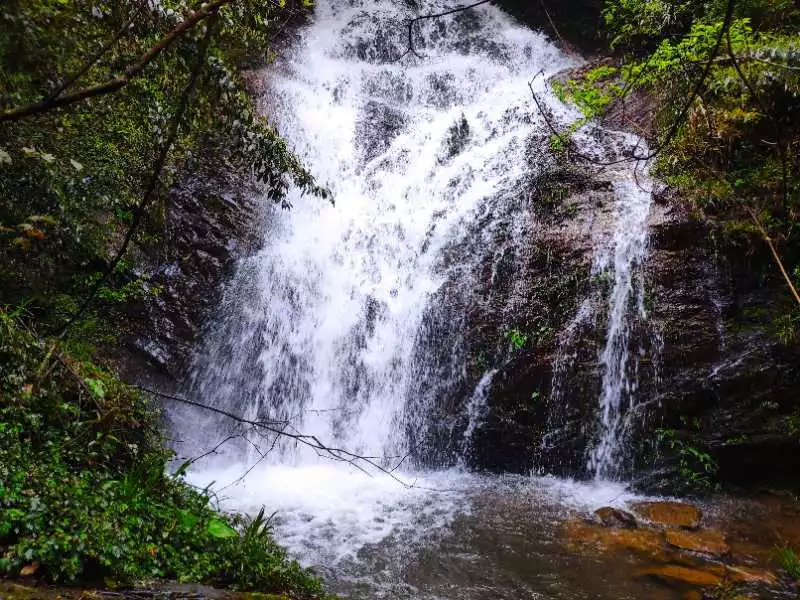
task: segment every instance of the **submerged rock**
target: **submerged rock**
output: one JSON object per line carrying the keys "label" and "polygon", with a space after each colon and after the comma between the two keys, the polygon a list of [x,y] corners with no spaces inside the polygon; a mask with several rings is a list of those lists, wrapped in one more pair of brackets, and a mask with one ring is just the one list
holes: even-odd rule
{"label": "submerged rock", "polygon": [[641,570],[639,574],[671,583],[680,583],[693,586],[705,587],[716,586],[722,582],[725,574],[723,567],[691,567],[668,564],[651,567]]}
{"label": "submerged rock", "polygon": [[666,561],[668,557],[664,546],[663,532],[645,529],[618,529],[603,527],[580,521],[569,521],[566,526],[566,536],[569,546],[575,549],[588,546],[594,551],[629,551],[659,561]]}
{"label": "submerged rock", "polygon": [[634,512],[650,522],[663,527],[672,528],[696,529],[700,526],[701,513],[700,509],[695,506],[688,504],[676,502],[641,502],[633,505]]}

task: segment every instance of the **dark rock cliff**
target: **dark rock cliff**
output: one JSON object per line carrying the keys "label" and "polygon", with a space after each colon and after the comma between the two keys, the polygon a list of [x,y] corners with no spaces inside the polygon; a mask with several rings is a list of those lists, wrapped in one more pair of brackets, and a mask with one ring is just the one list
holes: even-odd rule
{"label": "dark rock cliff", "polygon": [[207,320],[220,301],[224,284],[238,258],[254,250],[260,242],[258,223],[263,215],[264,207],[259,203],[257,191],[240,172],[225,165],[216,164],[210,154],[185,170],[171,190],[164,217],[164,230],[158,245],[139,254],[140,269],[149,275],[151,284],[159,287],[161,292],[130,308],[129,334],[123,341],[121,366],[125,377],[139,382],[156,381],[163,387],[169,388],[182,376]]}

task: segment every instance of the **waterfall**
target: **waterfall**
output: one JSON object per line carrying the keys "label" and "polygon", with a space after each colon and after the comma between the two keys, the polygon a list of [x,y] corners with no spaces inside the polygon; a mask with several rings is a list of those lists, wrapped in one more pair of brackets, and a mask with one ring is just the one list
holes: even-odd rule
{"label": "waterfall", "polygon": [[[541,34],[522,28],[494,7],[486,6],[421,25],[414,40],[416,52],[396,61],[407,50],[406,20],[410,9],[387,1],[345,2],[320,2],[299,43],[266,76],[265,109],[318,179],[333,188],[336,206],[311,198],[292,197],[291,212],[271,211],[264,226],[264,250],[241,263],[225,298],[221,315],[193,369],[191,392],[253,419],[290,420],[293,429],[369,456],[400,456],[409,450],[407,432],[423,429],[426,406],[408,410],[427,357],[414,355],[423,316],[433,296],[457,265],[445,265],[443,250],[460,239],[487,199],[514,188],[530,168],[521,158],[527,137],[543,128],[527,84],[542,69],[547,76],[574,64]],[[280,443],[267,462],[298,465],[317,462],[316,454],[289,443]],[[568,110],[545,92],[544,78],[537,78],[536,91],[549,100],[556,115]],[[209,445],[218,432],[209,424]]]}
{"label": "waterfall", "polygon": [[495,368],[484,374],[479,381],[467,405],[467,411],[468,423],[463,436],[463,447],[465,451],[469,449],[472,443],[472,438],[475,431],[483,424],[489,409],[487,403],[488,395],[493,378],[497,372]]}
{"label": "waterfall", "polygon": [[[175,434],[188,456],[206,456],[189,474],[199,486],[211,483],[240,510],[278,509],[281,541],[298,554],[327,563],[353,556],[363,544],[379,542],[398,527],[424,518],[428,528],[452,513],[463,472],[423,473],[424,462],[412,459],[430,421],[441,413],[437,403],[446,380],[465,381],[458,336],[463,323],[449,318],[439,292],[449,284],[470,288],[462,273],[478,272],[479,251],[492,246],[492,203],[509,203],[506,219],[516,244],[515,206],[528,201],[521,191],[546,163],[528,152],[532,139],[547,149],[550,134],[531,96],[529,84],[555,120],[571,122],[579,116],[551,95],[546,78],[576,64],[542,34],[523,28],[491,4],[418,24],[413,31],[414,52],[408,52],[407,18],[417,15],[406,4],[380,0],[319,1],[311,22],[298,32],[298,41],[263,73],[262,107],[318,180],[332,189],[336,205],[290,192],[291,212],[268,206],[263,219],[263,249],[240,262],[192,367],[184,393],[224,410],[296,435],[312,435],[324,444],[369,457],[393,471],[367,474],[329,459],[291,438],[252,436],[220,416],[188,409],[172,411]],[[613,272],[607,349],[603,354],[602,440],[591,461],[598,474],[608,474],[623,436],[623,403],[632,401],[628,341],[628,305],[636,293],[634,270],[645,252],[645,222],[648,203],[632,186],[618,185],[618,232],[599,255],[596,272]],[[495,370],[487,369],[482,379],[464,394],[453,445],[466,453],[485,418]],[[453,259],[452,252],[476,230],[485,232],[478,242]],[[602,155],[608,147],[581,133],[581,143]],[[435,362],[427,351],[433,343],[447,360]],[[426,10],[450,8],[448,1],[436,0]],[[430,334],[432,314],[445,335]],[[418,485],[403,488],[395,479],[407,477]],[[323,548],[332,553],[323,560],[316,555]]]}

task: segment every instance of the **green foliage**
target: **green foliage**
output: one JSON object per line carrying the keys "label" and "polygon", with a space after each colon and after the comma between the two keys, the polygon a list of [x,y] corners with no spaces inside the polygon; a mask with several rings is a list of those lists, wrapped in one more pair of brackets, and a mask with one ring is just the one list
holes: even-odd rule
{"label": "green foliage", "polygon": [[786,417],[786,428],[789,435],[800,440],[800,410],[797,410],[792,414]]}
{"label": "green foliage", "polygon": [[618,76],[619,68],[609,65],[602,65],[588,71],[579,79],[570,79],[563,83],[554,83],[553,87],[556,94],[562,102],[575,104],[582,112],[586,120],[602,115],[613,101],[621,96],[623,89],[619,84]]}
{"label": "green foliage", "polygon": [[796,341],[798,337],[798,331],[800,331],[800,309],[786,314],[781,315],[774,321],[775,334],[782,344],[789,346]]}
{"label": "green foliage", "polygon": [[518,329],[514,328],[513,329],[507,330],[504,336],[510,343],[514,350],[520,350],[528,343],[529,336]]}
{"label": "green foliage", "polygon": [[[206,23],[190,30],[151,62],[142,74],[113,95],[98,96],[40,115],[2,124],[0,134],[0,303],[16,305],[26,301],[33,316],[57,328],[70,316],[64,308],[65,297],[81,299],[105,269],[129,228],[192,71],[199,59]],[[180,174],[199,168],[198,156],[213,154],[215,169],[261,182],[268,197],[287,206],[286,193],[291,183],[310,193],[327,196],[291,152],[270,123],[256,112],[237,68],[246,59],[249,67],[268,61],[269,36],[287,19],[284,11],[270,2],[241,0],[220,9],[220,17],[176,143],[169,154],[152,209],[134,237],[132,245],[143,250],[159,245],[169,188]],[[165,36],[194,4],[185,0],[163,0],[155,4],[128,0],[111,3],[51,0],[11,1],[0,4],[0,112],[46,99],[119,34],[118,38],[69,90],[74,91],[104,82],[118,75]],[[99,295],[93,316],[114,322],[115,305],[158,291],[136,272],[134,260],[120,265]]]}
{"label": "green foliage", "polygon": [[[685,485],[691,489],[701,492],[708,492],[717,489],[716,477],[718,469],[718,465],[709,454],[689,444],[679,436],[679,432],[674,429],[656,429],[657,445],[675,453],[677,457],[679,473]],[[699,424],[695,422],[695,428],[699,428]]]}
{"label": "green foliage", "polygon": [[798,582],[800,582],[800,557],[794,549],[787,545],[776,547],[775,552],[782,569],[791,577]]}
{"label": "green foliage", "polygon": [[[587,71],[553,88],[559,97],[578,106],[586,119],[601,116],[624,94],[641,92],[656,100],[652,123],[652,147],[659,149],[651,171],[661,180],[677,189],[691,202],[693,210],[704,217],[736,225],[738,235],[750,242],[769,236],[789,273],[800,267],[800,151],[800,15],[800,6],[791,0],[740,0],[734,3],[730,26],[725,29],[729,0],[605,0],[604,18],[609,45],[616,52],[615,65]],[[786,344],[795,343],[798,326],[793,311],[776,322],[776,334]],[[564,151],[566,137],[553,141],[554,150]]]}
{"label": "green foliage", "polygon": [[218,513],[211,508],[209,495],[164,472],[170,453],[163,449],[158,412],[141,396],[105,371],[89,363],[76,361],[41,343],[21,328],[15,317],[0,311],[0,512],[0,576],[16,576],[25,566],[54,581],[105,580],[124,584],[139,580],[172,579],[309,597],[321,595],[320,581],[289,558],[274,541],[262,512],[255,519]]}

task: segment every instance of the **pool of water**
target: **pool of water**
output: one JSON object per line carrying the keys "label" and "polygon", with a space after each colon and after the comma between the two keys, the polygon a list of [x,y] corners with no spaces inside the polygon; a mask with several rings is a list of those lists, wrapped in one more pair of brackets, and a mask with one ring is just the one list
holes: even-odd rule
{"label": "pool of water", "polygon": [[[439,472],[368,475],[339,464],[322,464],[311,466],[268,466],[227,488],[242,472],[236,465],[192,475],[195,484],[214,482],[224,507],[254,513],[263,506],[276,513],[273,519],[276,537],[305,565],[316,567],[332,592],[355,599],[380,598],[477,600],[512,599],[684,600],[693,586],[656,579],[644,572],[661,560],[622,548],[608,551],[576,546],[569,537],[567,524],[589,520],[596,509],[607,505],[626,509],[642,497],[628,492],[623,484],[604,482],[577,482],[547,477],[506,477],[471,474],[455,470]],[[735,534],[740,543],[733,552],[748,552],[769,563],[768,549],[776,543],[773,523],[793,523],[785,509],[731,499],[720,499],[703,507],[707,519]],[[785,592],[761,589],[759,598],[788,598]]]}

